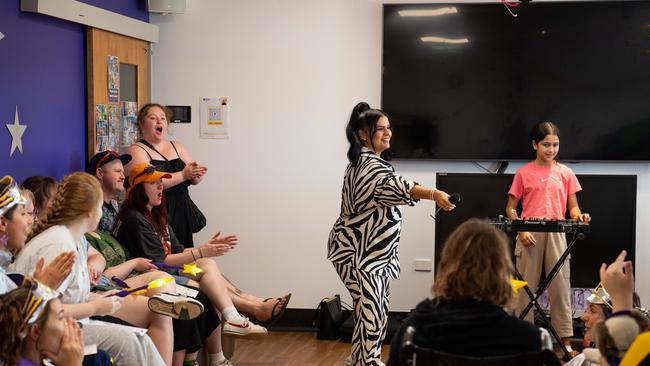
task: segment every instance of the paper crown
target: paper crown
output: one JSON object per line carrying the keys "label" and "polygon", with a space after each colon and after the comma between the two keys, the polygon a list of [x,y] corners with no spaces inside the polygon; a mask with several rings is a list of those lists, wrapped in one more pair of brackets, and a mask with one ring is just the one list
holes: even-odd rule
{"label": "paper crown", "polygon": [[587,298],[587,302],[594,304],[603,304],[612,309],[612,305],[611,298],[609,294],[602,285],[600,282],[593,291]]}
{"label": "paper crown", "polygon": [[28,201],[20,194],[20,189],[14,179],[10,176],[4,176],[0,181],[0,216],[4,215],[9,209],[18,204],[24,204]]}
{"label": "paper crown", "polygon": [[30,287],[31,290],[26,301],[21,311],[21,317],[23,321],[23,325],[32,325],[38,320],[46,307],[47,303],[51,300],[58,297],[58,293],[47,286],[30,277],[26,277],[21,274],[13,273],[8,275],[14,282],[18,286]]}

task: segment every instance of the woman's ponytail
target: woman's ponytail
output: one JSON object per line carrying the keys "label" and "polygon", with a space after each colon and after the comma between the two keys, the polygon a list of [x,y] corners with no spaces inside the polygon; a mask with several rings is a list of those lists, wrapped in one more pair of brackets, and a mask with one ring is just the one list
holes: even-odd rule
{"label": "woman's ponytail", "polygon": [[[364,102],[360,102],[355,105],[352,111],[349,122],[346,127],[346,136],[350,145],[347,154],[348,159],[351,163],[356,164],[361,153],[361,149],[363,145],[360,140],[358,134],[358,130],[367,130],[371,140],[376,128],[376,124],[380,117],[385,117],[386,115],[383,111],[376,109],[371,109],[368,103]],[[384,155],[382,152],[382,158]]]}
{"label": "woman's ponytail", "polygon": [[356,164],[361,152],[362,145],[357,133],[357,131],[361,128],[360,123],[360,118],[361,114],[370,109],[369,105],[365,102],[359,102],[353,109],[348,123],[346,129],[346,136],[350,145],[347,154],[349,161]]}

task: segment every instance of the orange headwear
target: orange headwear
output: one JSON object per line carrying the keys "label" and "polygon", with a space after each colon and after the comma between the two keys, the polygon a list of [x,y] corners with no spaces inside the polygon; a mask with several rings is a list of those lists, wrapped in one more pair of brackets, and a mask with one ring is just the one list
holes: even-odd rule
{"label": "orange headwear", "polygon": [[129,187],[126,193],[127,197],[133,187],[141,183],[146,182],[155,182],[161,179],[165,179],[172,178],[172,175],[169,173],[156,170],[156,167],[147,163],[141,163],[134,166],[131,171],[128,179]]}

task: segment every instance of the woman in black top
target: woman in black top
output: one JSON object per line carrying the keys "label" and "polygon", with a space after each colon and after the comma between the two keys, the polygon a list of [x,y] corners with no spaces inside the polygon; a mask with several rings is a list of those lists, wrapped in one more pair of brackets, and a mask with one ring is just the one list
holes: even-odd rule
{"label": "woman in black top", "polygon": [[226,282],[212,257],[224,255],[236,245],[236,236],[215,236],[198,248],[184,248],[177,238],[169,223],[164,202],[163,179],[171,179],[171,174],[158,171],[151,165],[142,162],[132,168],[125,200],[116,219],[113,233],[117,240],[122,243],[134,257],[142,257],[171,266],[178,266],[182,268],[185,264],[195,264],[204,272],[184,275],[189,278],[187,284],[201,289],[223,316],[223,332],[234,336],[266,335],[266,329],[251,322],[237,311],[230,297]]}
{"label": "woman in black top", "polygon": [[132,158],[131,162],[125,168],[129,177],[132,167],[145,162],[156,166],[158,170],[167,172],[171,174],[171,178],[164,181],[164,185],[168,211],[170,218],[170,225],[180,242],[186,247],[193,247],[192,233],[200,231],[206,224],[206,219],[190,197],[188,187],[200,183],[203,176],[207,171],[207,167],[200,165],[194,161],[189,153],[180,142],[166,140],[169,120],[168,109],[159,104],[151,103],[142,107],[138,114],[137,124],[142,138],[136,143],[130,146],[128,151]]}

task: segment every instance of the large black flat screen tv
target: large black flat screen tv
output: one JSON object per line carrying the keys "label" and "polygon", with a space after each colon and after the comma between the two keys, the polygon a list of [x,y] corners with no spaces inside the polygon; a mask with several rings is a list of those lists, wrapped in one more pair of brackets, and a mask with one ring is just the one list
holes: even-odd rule
{"label": "large black flat screen tv", "polygon": [[547,120],[555,122],[561,129],[560,159],[573,161],[650,160],[650,1],[534,2],[515,8],[518,16],[513,18],[502,3],[396,4],[384,5],[382,89],[382,108],[388,113],[394,130],[393,151],[395,157],[408,159],[527,160],[533,156],[527,136],[535,123]]}

